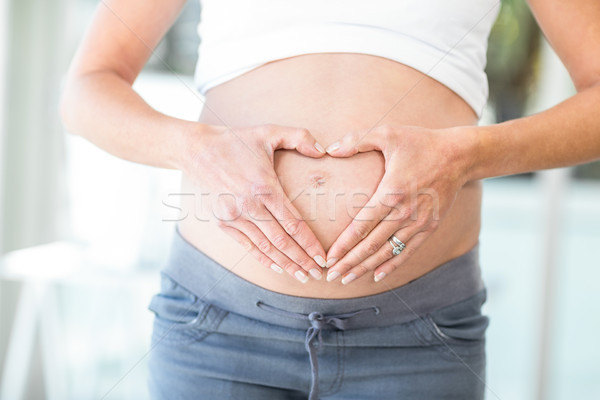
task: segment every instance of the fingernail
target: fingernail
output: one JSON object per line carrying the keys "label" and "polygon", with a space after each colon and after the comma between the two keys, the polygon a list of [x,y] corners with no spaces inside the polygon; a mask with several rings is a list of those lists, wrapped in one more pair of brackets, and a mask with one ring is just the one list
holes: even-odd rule
{"label": "fingernail", "polygon": [[332,144],[325,150],[329,153],[334,151],[340,148],[340,142],[336,142]]}
{"label": "fingernail", "polygon": [[326,262],[324,258],[322,256],[318,255],[314,257],[313,258],[318,265],[322,267],[326,267]]}
{"label": "fingernail", "polygon": [[326,153],[326,152],[322,145],[317,142],[315,142],[314,147],[320,152],[324,154]]}
{"label": "fingernail", "polygon": [[295,272],[295,277],[300,281],[303,283],[306,283],[309,279],[307,275],[303,272],[299,270]]}
{"label": "fingernail", "polygon": [[347,284],[351,282],[356,278],[356,274],[352,273],[351,273],[342,279],[342,284],[346,285]]}
{"label": "fingernail", "polygon": [[282,273],[283,271],[283,269],[274,263],[270,265],[271,269],[278,273]]}
{"label": "fingernail", "polygon": [[328,268],[332,267],[338,260],[338,258],[331,258],[329,259],[328,259],[325,267]]}
{"label": "fingernail", "polygon": [[384,277],[385,279],[386,274],[385,272],[381,272],[376,275],[375,274],[374,281],[377,282],[383,279]]}
{"label": "fingernail", "polygon": [[330,271],[327,276],[327,281],[330,282],[336,279],[340,276],[340,273],[336,271]]}
{"label": "fingernail", "polygon": [[315,269],[311,269],[309,272],[315,279],[320,280],[322,278],[322,274],[318,269],[314,268]]}

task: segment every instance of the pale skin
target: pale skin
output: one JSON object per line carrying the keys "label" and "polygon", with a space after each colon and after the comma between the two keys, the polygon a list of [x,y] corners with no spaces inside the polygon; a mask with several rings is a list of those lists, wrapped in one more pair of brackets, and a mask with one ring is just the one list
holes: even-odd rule
{"label": "pale skin", "polygon": [[[581,0],[567,3],[558,1],[530,0],[529,4],[542,30],[567,68],[578,91],[575,96],[544,112],[531,116],[487,127],[456,127],[450,136],[434,130],[426,130],[401,127],[389,127],[374,134],[351,133],[343,139],[339,149],[327,152],[334,156],[351,156],[359,151],[381,150],[386,158],[386,171],[407,171],[417,181],[416,186],[430,188],[439,193],[440,219],[452,204],[458,188],[470,180],[567,166],[600,159],[600,46],[600,2]],[[361,211],[362,221],[355,221],[340,236],[328,253],[328,260],[341,257],[339,264],[328,273],[347,277],[351,274],[359,276],[372,271],[375,280],[380,280],[403,263],[437,227],[439,219],[434,218],[430,198],[421,195],[417,204],[410,205],[408,196],[402,196],[388,203],[384,199],[385,193],[410,193],[405,180],[386,173],[375,196],[369,200],[375,207]],[[389,249],[373,251],[372,243],[385,241],[393,233],[408,245],[400,255],[392,258]],[[415,159],[400,157],[407,142],[411,147],[420,142],[416,147],[425,152]],[[401,214],[393,223],[378,222],[391,213],[387,203]],[[418,209],[421,217],[415,220],[405,216],[406,210]],[[437,169],[428,171],[427,166],[435,163]]]}
{"label": "pale skin", "polygon": [[[217,203],[216,208],[226,215],[241,217],[219,220],[218,226],[237,241],[263,265],[276,270],[273,264],[293,276],[298,286],[269,286],[279,291],[310,296],[349,297],[373,293],[403,284],[468,249],[478,234],[465,228],[471,241],[457,243],[431,258],[431,266],[415,267],[425,263],[422,248],[437,248],[435,234],[453,232],[444,227],[472,217],[466,210],[477,200],[473,182],[484,178],[577,164],[600,158],[600,118],[596,115],[600,105],[600,48],[600,3],[592,0],[580,0],[567,3],[556,0],[531,0],[530,5],[543,31],[567,67],[578,90],[576,95],[557,106],[540,114],[488,127],[472,126],[473,118],[457,97],[453,98],[432,82],[429,93],[423,90],[423,96],[431,96],[431,91],[446,97],[444,110],[456,110],[457,117],[449,122],[416,120],[412,121],[399,115],[374,127],[366,123],[340,127],[338,133],[326,133],[305,124],[256,123],[240,125],[233,115],[226,121],[206,118],[205,123],[183,121],[163,115],[149,107],[131,88],[132,83],[183,5],[184,1],[127,1],[113,0],[100,7],[71,67],[61,109],[64,121],[69,131],[82,135],[100,147],[122,158],[149,165],[182,170],[193,182],[207,190],[233,193],[238,201]],[[281,174],[277,177],[278,153],[283,165],[291,149],[313,159],[312,163],[343,163],[343,159],[367,160],[376,151],[383,155],[385,169],[365,206],[351,219],[327,233],[308,221],[303,221],[302,214],[286,196],[292,187]],[[408,246],[400,255],[393,257],[387,240],[393,233]],[[219,96],[228,101],[225,87],[214,91],[212,108],[226,116],[226,109],[218,107]],[[361,286],[345,295],[340,281],[346,284],[355,281]],[[325,259],[329,265],[328,280],[319,280]],[[307,57],[326,70],[323,63],[333,58]],[[386,277],[391,286],[376,288],[372,285]],[[257,73],[228,86],[242,85],[261,73]],[[389,68],[385,62],[378,60],[368,67]],[[397,66],[396,77],[413,73]],[[372,284],[359,284],[361,276],[370,276]],[[315,290],[300,288],[310,278]],[[401,265],[418,272],[395,272]],[[414,195],[423,189],[436,195]],[[333,124],[322,130],[334,131]],[[269,192],[273,196],[253,196]],[[326,89],[334,93],[338,86]],[[365,59],[356,57],[353,64]]]}
{"label": "pale skin", "polygon": [[[218,187],[235,195],[238,204],[225,201],[220,204],[223,220],[228,220],[225,214],[242,216],[221,226],[228,231],[237,230],[258,242],[266,236],[275,244],[272,248],[259,254],[256,246],[247,249],[261,259],[264,253],[284,267],[291,274],[303,277],[301,269],[319,271],[325,261],[323,248],[283,193],[273,169],[273,154],[276,149],[292,149],[311,157],[323,157],[324,151],[305,128],[272,126],[236,127],[235,131],[225,126],[210,127],[171,118],[157,112],[148,106],[130,87],[160,39],[175,20],[185,1],[155,1],[151,2],[108,0],[101,4],[72,64],[67,85],[61,106],[62,119],[70,132],[84,134],[89,140],[113,154],[129,160],[154,166],[192,171],[191,175],[204,183],[204,177],[210,176],[209,188]],[[236,176],[227,159],[232,157],[252,167],[244,169]],[[249,213],[270,214],[282,222],[252,217]],[[251,195],[266,190],[275,195],[273,199]],[[279,207],[279,197],[287,207]],[[204,135],[195,135],[201,129]],[[203,151],[210,146],[211,151]]]}

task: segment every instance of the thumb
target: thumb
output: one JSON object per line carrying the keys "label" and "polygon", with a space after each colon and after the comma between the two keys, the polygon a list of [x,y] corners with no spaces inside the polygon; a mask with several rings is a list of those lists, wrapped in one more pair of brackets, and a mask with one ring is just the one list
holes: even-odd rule
{"label": "thumb", "polygon": [[376,150],[383,151],[383,147],[384,141],[380,140],[380,134],[378,130],[366,130],[364,131],[358,131],[349,133],[344,136],[338,141],[328,146],[326,150],[328,154],[334,157],[349,157],[360,152],[366,152]]}
{"label": "thumb", "polygon": [[302,128],[283,128],[274,130],[271,134],[270,141],[273,150],[282,149],[295,150],[304,155],[315,158],[322,157],[325,153],[323,146],[319,144],[309,131],[308,129]]}

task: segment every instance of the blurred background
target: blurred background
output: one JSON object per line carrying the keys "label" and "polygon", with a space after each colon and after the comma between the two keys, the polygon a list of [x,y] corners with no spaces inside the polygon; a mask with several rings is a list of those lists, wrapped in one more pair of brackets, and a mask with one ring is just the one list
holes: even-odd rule
{"label": "blurred background", "polygon": [[[180,173],[139,165],[113,157],[82,139],[65,133],[58,118],[58,98],[68,63],[98,0],[0,0],[0,399],[147,399],[145,379],[152,315],[145,307],[158,287],[158,271],[166,258],[175,218],[164,205],[170,193],[178,190]],[[485,180],[481,260],[489,297],[484,310],[491,318],[488,339],[488,399],[600,399],[600,349],[595,340],[600,327],[600,256],[600,163]],[[489,124],[537,112],[575,94],[566,71],[545,41],[522,0],[503,0],[501,12],[490,38],[488,60],[491,99],[480,124]],[[192,77],[199,41],[195,28],[201,11],[198,1],[190,1],[133,87],[156,109],[179,118],[196,120],[203,102],[193,91]]]}

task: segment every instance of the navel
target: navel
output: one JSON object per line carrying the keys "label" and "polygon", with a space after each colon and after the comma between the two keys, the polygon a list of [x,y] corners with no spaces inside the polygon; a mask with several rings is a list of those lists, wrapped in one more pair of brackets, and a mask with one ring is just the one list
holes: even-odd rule
{"label": "navel", "polygon": [[316,189],[321,187],[325,185],[326,183],[326,177],[322,174],[314,174],[310,176],[310,185],[314,188]]}

